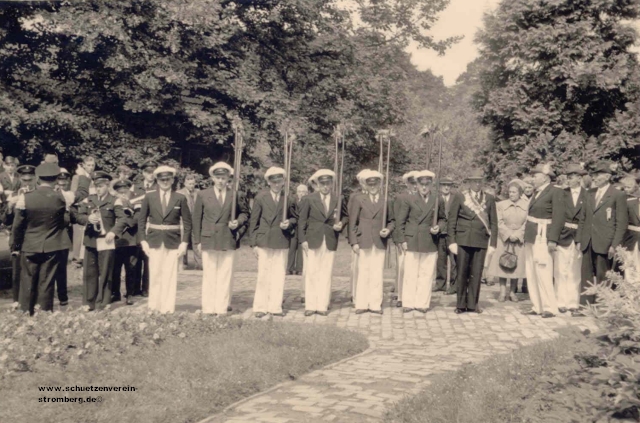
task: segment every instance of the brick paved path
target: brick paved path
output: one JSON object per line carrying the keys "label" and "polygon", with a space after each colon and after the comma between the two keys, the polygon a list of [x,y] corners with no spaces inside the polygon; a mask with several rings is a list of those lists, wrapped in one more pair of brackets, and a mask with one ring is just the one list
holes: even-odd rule
{"label": "brick paved path", "polygon": [[[390,301],[392,280],[385,281],[384,315],[366,314],[356,315],[349,302],[348,277],[333,277],[332,307],[328,316],[304,317],[304,305],[300,303],[301,276],[288,276],[285,288],[285,306],[286,316],[275,319],[313,324],[328,324],[361,332],[369,338],[370,348],[362,354],[305,375],[295,382],[289,382],[230,407],[226,412],[206,419],[201,423],[230,423],[379,422],[385,409],[405,395],[415,393],[428,384],[431,375],[457,369],[461,364],[478,361],[499,353],[505,353],[524,345],[558,336],[554,329],[573,324],[585,328],[596,329],[592,321],[564,316],[551,319],[521,315],[519,310],[530,302],[497,302],[498,287],[482,287],[480,306],[486,311],[479,315],[456,315],[453,311],[455,297],[434,293],[430,311],[426,314],[415,312],[405,314]],[[256,277],[255,273],[237,272],[234,279],[233,314],[243,318],[253,318],[251,308]],[[201,272],[187,271],[180,277],[177,310],[194,311],[200,308],[201,294]]]}

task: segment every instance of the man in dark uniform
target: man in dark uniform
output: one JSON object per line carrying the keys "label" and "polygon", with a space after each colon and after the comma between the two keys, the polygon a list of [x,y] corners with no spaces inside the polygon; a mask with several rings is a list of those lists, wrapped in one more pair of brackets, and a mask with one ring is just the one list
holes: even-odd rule
{"label": "man in dark uniform", "polygon": [[[397,259],[396,272],[396,296],[394,296],[397,300],[396,307],[402,307],[402,298],[404,271],[404,264],[406,253],[402,246],[401,232],[396,230],[392,235],[393,241],[396,247],[396,255]],[[407,190],[398,194],[393,202],[394,214],[396,216],[398,215],[403,204],[408,198],[417,193],[417,184],[415,176],[418,172],[416,171],[411,171],[404,174],[402,178]]]}
{"label": "man in dark uniform", "polygon": [[70,248],[71,244],[66,227],[65,217],[66,203],[63,195],[53,189],[59,173],[59,167],[51,163],[44,163],[36,168],[35,173],[39,181],[39,186],[36,190],[19,194],[15,207],[15,214],[12,230],[12,238],[11,247],[12,255],[20,257],[21,266],[21,284],[19,301],[21,309],[33,314],[37,303],[43,311],[53,311],[55,277],[58,265],[62,265],[61,260],[61,251]]}
{"label": "man in dark uniform", "polygon": [[102,308],[111,303],[111,290],[114,266],[115,252],[115,236],[123,232],[125,225],[124,219],[116,217],[115,206],[116,198],[109,193],[111,175],[102,171],[95,171],[92,176],[96,190],[96,194],[92,194],[81,203],[76,221],[81,225],[85,225],[84,244],[86,249],[83,265],[84,297],[83,302],[90,312],[97,307]]}
{"label": "man in dark uniform", "polygon": [[[455,256],[449,251],[447,241],[447,229],[445,223],[444,227],[440,227],[441,231],[438,235],[438,255],[436,283],[433,291],[445,291],[447,283],[447,271],[448,263],[450,263],[450,270],[449,287],[445,294],[451,295],[456,293],[456,289],[455,284],[457,272]],[[448,178],[442,178],[439,183],[445,212],[445,219],[448,219],[448,216],[454,196],[451,192],[453,181]]]}
{"label": "man in dark uniform", "polygon": [[450,208],[447,227],[449,249],[452,253],[457,255],[458,272],[456,281],[457,299],[456,313],[473,312],[481,314],[482,310],[478,306],[481,279],[486,255],[494,251],[497,244],[498,228],[496,205],[494,197],[482,191],[484,177],[481,171],[475,171],[467,178],[469,189],[455,195]]}
{"label": "man in dark uniform", "polygon": [[[146,194],[157,191],[158,187],[154,173],[155,169],[158,167],[155,161],[150,160],[143,163],[141,167],[142,173],[144,178],[142,182],[134,185],[132,202],[134,206],[139,209]],[[137,279],[138,283],[135,288],[133,295],[138,296],[148,297],[149,289],[149,277],[150,273],[148,257],[144,254],[139,246],[138,258],[139,276]]]}
{"label": "man in dark uniform", "polygon": [[[615,248],[622,244],[628,225],[628,212],[626,195],[615,188],[611,183],[612,172],[610,163],[604,162],[599,162],[594,171],[593,182],[597,186],[588,193],[584,220],[580,224],[577,237],[583,255],[582,266],[582,278],[581,293],[591,284],[595,283],[606,283],[606,272],[611,270],[615,253]],[[595,304],[595,296],[581,294],[581,305]],[[575,315],[580,316],[581,312],[576,312]]]}
{"label": "man in dark uniform", "polygon": [[[61,192],[65,200],[67,207],[65,215],[66,228],[71,240],[73,239],[73,226],[70,221],[70,210],[75,201],[75,196],[70,192],[71,180],[71,174],[64,168],[60,168],[60,173],[57,178],[55,190]],[[61,250],[61,263],[58,267],[58,271],[56,275],[56,288],[59,302],[62,307],[68,305],[68,300],[67,281],[68,277],[67,270],[67,266],[69,258],[70,249]]]}
{"label": "man in dark uniform", "polygon": [[[5,191],[3,195],[6,199],[6,209],[4,215],[3,223],[8,227],[12,226],[15,216],[15,205],[20,195],[34,190],[36,185],[35,174],[35,167],[30,165],[24,165],[17,168],[17,173],[19,176],[19,188],[15,191]],[[13,308],[17,309],[19,305],[19,295],[21,284],[21,260],[18,254],[12,254],[11,260],[12,268],[12,284]],[[10,235],[9,244],[13,244],[13,230]]]}
{"label": "man in dark uniform", "polygon": [[135,208],[130,201],[132,194],[131,188],[132,184],[128,179],[116,181],[113,187],[116,193],[115,207],[116,219],[122,219],[125,223],[122,233],[116,233],[115,247],[114,272],[112,280],[112,302],[121,301],[121,276],[123,267],[125,272],[126,304],[133,305],[132,297],[135,290],[139,283],[139,249],[137,241],[138,235],[138,215],[141,208]]}

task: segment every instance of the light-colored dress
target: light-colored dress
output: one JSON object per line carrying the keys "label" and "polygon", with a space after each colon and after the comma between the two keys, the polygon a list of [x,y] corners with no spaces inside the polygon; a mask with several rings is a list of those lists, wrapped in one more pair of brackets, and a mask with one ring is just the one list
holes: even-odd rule
{"label": "light-colored dress", "polygon": [[[496,251],[493,253],[490,265],[487,273],[489,277],[508,278],[517,279],[526,277],[524,257],[524,233],[529,201],[522,197],[515,203],[508,199],[498,202],[496,206],[498,221],[498,238]],[[506,242],[511,236],[515,236],[518,240],[515,244],[515,253],[518,257],[517,262],[517,267],[512,271],[506,271],[500,267],[499,262],[500,258],[505,251],[507,246]]]}

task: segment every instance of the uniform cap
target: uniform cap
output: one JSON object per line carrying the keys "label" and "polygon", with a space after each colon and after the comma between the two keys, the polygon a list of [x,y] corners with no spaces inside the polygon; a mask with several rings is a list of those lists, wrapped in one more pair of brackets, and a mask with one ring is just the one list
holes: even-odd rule
{"label": "uniform cap", "polygon": [[209,172],[210,176],[219,175],[232,175],[233,173],[233,169],[231,166],[224,162],[217,162],[209,168]]}
{"label": "uniform cap", "polygon": [[92,174],[92,179],[95,185],[96,184],[112,181],[113,177],[108,173],[103,171],[94,171]]}
{"label": "uniform cap", "polygon": [[130,189],[132,185],[132,182],[128,180],[118,180],[114,183],[113,188],[116,191],[122,188]]}
{"label": "uniform cap", "polygon": [[412,171],[405,173],[402,177],[402,179],[405,184],[408,182],[415,182],[417,171]]}
{"label": "uniform cap", "polygon": [[587,173],[580,164],[575,163],[571,163],[566,166],[565,173],[567,175],[576,174],[581,176],[587,174]]}
{"label": "uniform cap", "polygon": [[141,165],[141,169],[144,170],[152,168],[154,169],[158,167],[158,165],[155,161],[151,160],[150,160],[143,162],[143,164]]}
{"label": "uniform cap", "polygon": [[371,169],[364,169],[357,174],[356,178],[361,182],[363,182],[366,178],[366,174],[371,171],[369,170]]}
{"label": "uniform cap", "polygon": [[70,172],[66,169],[64,168],[60,168],[59,174],[58,177],[60,179],[66,179],[71,177],[71,176]]}
{"label": "uniform cap", "polygon": [[283,169],[279,167],[271,167],[266,171],[264,176],[267,181],[271,180],[275,180],[284,178],[286,175],[286,171]]}
{"label": "uniform cap", "polygon": [[418,182],[424,182],[428,180],[432,180],[435,178],[435,174],[432,172],[428,170],[421,170],[423,171],[416,172],[416,173],[415,177]]}
{"label": "uniform cap", "polygon": [[532,174],[541,173],[547,175],[551,177],[555,177],[556,175],[552,168],[551,169],[551,165],[547,163],[548,164],[539,164],[534,167],[531,172]]}
{"label": "uniform cap", "polygon": [[156,167],[153,173],[156,178],[169,175],[173,177],[176,173],[176,169],[172,167],[164,165],[163,165]]}
{"label": "uniform cap", "polygon": [[30,165],[20,165],[16,170],[17,173],[21,175],[35,175],[35,171],[36,169],[34,166]]}
{"label": "uniform cap", "polygon": [[332,180],[335,178],[335,174],[336,173],[331,170],[327,169],[320,169],[313,175],[311,180],[317,183],[319,182],[323,182]]}
{"label": "uniform cap", "polygon": [[377,182],[378,180],[382,180],[383,179],[383,175],[379,172],[374,170],[369,170],[364,176],[365,181],[369,184],[373,184]]}
{"label": "uniform cap", "polygon": [[35,170],[35,175],[38,177],[43,177],[47,178],[56,177],[60,174],[60,169],[58,165],[54,163],[44,162],[38,166]]}

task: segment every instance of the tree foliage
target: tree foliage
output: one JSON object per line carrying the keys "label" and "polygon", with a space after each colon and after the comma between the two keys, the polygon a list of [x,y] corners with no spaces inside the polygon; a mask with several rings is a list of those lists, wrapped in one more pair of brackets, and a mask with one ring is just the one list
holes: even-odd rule
{"label": "tree foliage", "polygon": [[503,182],[516,175],[525,172],[540,161],[553,161],[560,165],[570,161],[590,164],[602,158],[618,160],[627,168],[638,155],[636,148],[639,131],[639,74],[637,57],[630,50],[637,36],[627,21],[637,18],[640,11],[640,2],[636,0],[601,0],[579,1],[551,0],[541,1],[514,0],[501,2],[496,11],[485,16],[485,28],[478,33],[476,40],[480,46],[480,89],[475,104],[482,115],[482,122],[491,128],[491,145],[483,159],[488,172]]}

